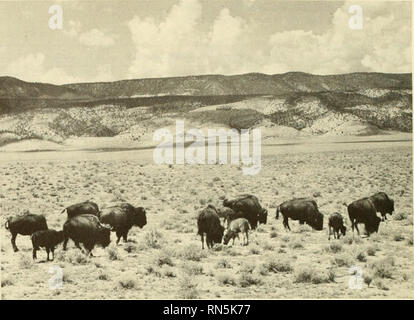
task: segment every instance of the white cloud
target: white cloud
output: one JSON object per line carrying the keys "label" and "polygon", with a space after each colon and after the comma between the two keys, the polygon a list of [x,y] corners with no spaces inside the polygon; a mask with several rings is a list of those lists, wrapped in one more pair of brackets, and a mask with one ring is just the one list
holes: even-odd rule
{"label": "white cloud", "polygon": [[68,23],[63,25],[63,29],[62,30],[64,34],[70,37],[77,37],[80,32],[81,28],[81,24],[79,21],[69,20]]}
{"label": "white cloud", "polygon": [[342,73],[360,71],[387,72],[411,72],[411,30],[407,14],[389,4],[367,3],[362,3],[364,22],[362,30],[351,30],[348,26],[350,15],[347,10],[352,3],[346,3],[335,12],[332,21],[332,28],[321,35],[317,35],[310,31],[299,30],[275,33],[269,39],[270,51],[270,60],[265,68],[267,73],[276,73],[294,70],[322,74]]}
{"label": "white cloud", "polygon": [[34,53],[20,58],[9,64],[6,71],[6,75],[12,76],[28,82],[39,82],[57,84],[63,84],[79,82],[87,82],[110,81],[114,80],[110,65],[106,64],[98,67],[96,75],[88,78],[80,78],[69,75],[64,69],[57,67],[49,68],[51,69],[46,68],[44,64],[45,60],[45,55],[42,53]]}
{"label": "white cloud", "polygon": [[103,47],[107,47],[111,46],[115,43],[113,38],[109,36],[104,34],[103,32],[96,28],[91,30],[84,33],[80,34],[79,39],[80,43],[86,46]]}
{"label": "white cloud", "polygon": [[364,18],[364,26],[362,30],[351,30],[348,23],[350,16],[348,9],[352,3],[346,3],[333,14],[331,27],[320,35],[310,30],[298,30],[279,32],[272,34],[265,45],[259,47],[254,45],[255,30],[254,21],[235,16],[226,8],[222,9],[208,28],[200,28],[202,16],[202,6],[198,0],[180,0],[167,14],[162,21],[136,16],[127,23],[135,46],[135,57],[129,69],[129,78],[186,75],[208,73],[219,73],[230,74],[250,72],[281,73],[291,71],[300,71],[323,74],[342,73],[359,71],[396,72],[411,72],[411,45],[410,14],[401,9],[401,5],[393,5],[389,3],[362,3]]}

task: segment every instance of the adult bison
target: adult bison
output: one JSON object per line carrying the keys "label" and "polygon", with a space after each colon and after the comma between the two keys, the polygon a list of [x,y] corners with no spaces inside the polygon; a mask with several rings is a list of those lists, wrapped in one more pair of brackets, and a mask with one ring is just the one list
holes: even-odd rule
{"label": "adult bison", "polygon": [[358,223],[363,223],[368,236],[374,232],[378,232],[379,227],[381,220],[376,214],[377,210],[373,202],[370,198],[363,198],[353,202],[347,206],[347,208],[352,227],[353,233],[355,227],[359,235]]}
{"label": "adult bison", "polygon": [[387,220],[386,215],[387,213],[391,215],[394,211],[394,200],[390,198],[389,198],[387,194],[383,192],[379,192],[369,197],[370,199],[373,203],[376,209],[376,212],[380,212],[382,217],[382,221],[383,221]]}
{"label": "adult bison", "polygon": [[219,216],[214,206],[209,205],[199,213],[197,220],[198,229],[198,233],[201,237],[202,249],[204,249],[204,234],[206,234],[206,242],[208,248],[212,248],[215,243],[221,243],[223,236],[224,231],[224,227],[221,225]]}
{"label": "adult bison", "polygon": [[290,227],[288,221],[289,217],[293,220],[299,220],[300,225],[305,223],[309,225],[314,229],[319,231],[323,229],[323,214],[320,213],[317,204],[314,200],[306,198],[298,198],[290,200],[284,202],[277,207],[276,214],[276,219],[280,218],[278,217],[280,212],[283,216],[283,223],[284,227],[290,230]]}
{"label": "adult bison", "polygon": [[5,223],[5,228],[9,230],[12,236],[11,241],[14,252],[18,251],[16,244],[16,238],[18,234],[25,235],[32,235],[34,232],[48,229],[46,219],[43,215],[39,215],[33,214],[27,212],[26,214],[9,217]]}
{"label": "adult bison", "polygon": [[268,213],[266,209],[262,208],[257,197],[253,195],[245,194],[247,195],[242,195],[235,199],[231,200],[225,199],[223,202],[223,206],[231,208],[234,212],[239,213],[240,211],[241,215],[236,218],[242,217],[248,220],[250,224],[252,229],[256,229],[258,224],[258,223],[267,224],[267,215]]}
{"label": "adult bison", "polygon": [[129,231],[133,226],[137,226],[143,228],[147,224],[146,213],[145,209],[142,207],[135,207],[128,203],[122,203],[106,208],[101,211],[101,215],[100,220],[102,223],[110,225],[112,227],[112,231],[115,231],[117,236],[117,245],[119,242],[121,237],[123,237],[124,242],[127,242],[127,236]]}
{"label": "adult bison", "polygon": [[61,213],[65,212],[66,210],[67,214],[67,218],[69,219],[79,215],[87,214],[94,215],[98,217],[100,216],[99,209],[97,204],[88,200],[88,201],[83,202],[74,204],[62,210]]}
{"label": "adult bison", "polygon": [[66,250],[68,240],[71,239],[74,241],[77,248],[81,249],[79,243],[82,243],[87,251],[92,257],[92,250],[97,243],[103,247],[109,246],[110,240],[110,228],[106,226],[102,225],[98,218],[94,215],[79,215],[67,220],[63,226],[64,235],[65,239],[63,245],[63,250]]}

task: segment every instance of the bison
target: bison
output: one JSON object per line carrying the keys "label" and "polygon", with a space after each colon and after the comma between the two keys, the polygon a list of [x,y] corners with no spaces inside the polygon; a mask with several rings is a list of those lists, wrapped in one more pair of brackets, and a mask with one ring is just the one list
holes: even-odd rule
{"label": "bison", "polygon": [[382,221],[388,220],[387,219],[386,215],[387,213],[391,215],[394,211],[394,200],[390,198],[389,198],[387,194],[383,192],[379,192],[369,197],[370,199],[373,203],[376,209],[376,212],[380,212],[382,217]]}
{"label": "bison", "polygon": [[66,210],[67,214],[67,218],[70,219],[76,216],[86,214],[94,215],[98,217],[100,216],[98,205],[95,203],[90,201],[86,201],[80,203],[74,204],[62,210],[61,213],[65,212]]}
{"label": "bison", "polygon": [[374,232],[378,232],[379,227],[381,220],[376,214],[377,210],[373,202],[370,198],[363,198],[353,202],[347,206],[350,222],[351,220],[352,231],[354,232],[355,227],[359,235],[358,223],[363,223],[368,236]]}
{"label": "bison", "polygon": [[314,200],[306,198],[298,198],[290,200],[284,202],[277,207],[276,214],[276,219],[280,218],[278,217],[280,212],[283,216],[283,223],[284,227],[290,230],[288,222],[289,217],[293,220],[299,220],[299,223],[302,224],[306,223],[314,229],[319,231],[323,229],[323,214],[319,212],[317,204]]}
{"label": "bison", "polygon": [[92,256],[92,250],[97,243],[103,247],[109,246],[110,240],[110,228],[103,225],[95,215],[80,215],[72,218],[66,221],[63,226],[64,236],[65,237],[63,246],[63,250],[66,250],[68,240],[71,239],[75,242],[76,247],[82,250],[79,243],[82,243],[87,251],[87,254]]}
{"label": "bison", "polygon": [[252,229],[256,229],[258,224],[258,223],[267,224],[267,215],[268,213],[266,209],[262,208],[257,197],[253,195],[245,194],[247,195],[242,195],[237,198],[233,200],[224,199],[223,206],[231,208],[236,213],[240,212],[243,218],[247,219],[250,224]]}
{"label": "bison", "polygon": [[14,252],[18,251],[16,244],[16,238],[18,234],[25,235],[32,235],[34,232],[48,229],[46,219],[43,215],[39,215],[28,213],[22,214],[24,215],[19,215],[8,218],[5,224],[5,228],[9,230],[12,236],[11,241],[13,248]]}
{"label": "bison", "polygon": [[145,209],[142,207],[135,207],[128,203],[123,203],[106,208],[102,210],[100,220],[102,223],[110,225],[112,227],[112,231],[115,231],[117,236],[117,245],[119,242],[121,237],[123,237],[124,242],[127,242],[127,236],[129,231],[133,226],[137,226],[143,228],[147,224],[146,213]]}
{"label": "bison", "polygon": [[224,236],[223,242],[227,245],[230,240],[233,239],[233,246],[236,236],[239,240],[239,233],[242,233],[243,237],[243,245],[248,245],[249,242],[248,237],[248,233],[250,229],[250,226],[248,220],[244,218],[238,218],[230,222],[229,226],[225,235]]}
{"label": "bison", "polygon": [[329,217],[328,223],[329,233],[328,240],[330,240],[331,233],[333,228],[333,234],[335,239],[340,238],[340,231],[344,237],[346,234],[346,226],[344,225],[343,218],[341,214],[337,212],[334,213],[332,213]]}
{"label": "bison", "polygon": [[198,233],[201,237],[202,249],[204,249],[204,232],[206,235],[206,242],[208,248],[212,248],[215,243],[221,243],[223,236],[224,231],[224,227],[221,225],[219,216],[214,206],[209,205],[199,213],[197,220],[198,229]]}
{"label": "bison", "polygon": [[37,231],[31,235],[31,237],[33,248],[33,260],[37,260],[37,250],[40,250],[41,246],[45,248],[47,253],[47,261],[49,261],[49,253],[52,252],[52,262],[54,259],[54,251],[56,246],[60,243],[64,241],[64,233],[62,229],[62,231],[58,231],[51,229],[45,230]]}

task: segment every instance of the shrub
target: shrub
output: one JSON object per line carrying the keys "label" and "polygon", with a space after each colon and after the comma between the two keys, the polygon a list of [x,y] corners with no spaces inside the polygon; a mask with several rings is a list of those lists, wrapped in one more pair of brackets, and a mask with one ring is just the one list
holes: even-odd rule
{"label": "shrub", "polygon": [[256,255],[260,254],[260,249],[256,246],[252,246],[249,251],[250,253],[251,254]]}
{"label": "shrub", "polygon": [[298,241],[295,241],[291,243],[290,243],[289,247],[290,245],[290,248],[295,249],[299,249],[303,248],[303,246],[302,241],[296,240]]}
{"label": "shrub", "polygon": [[275,231],[271,231],[269,236],[271,237],[269,238],[276,238],[277,236],[277,232]]}
{"label": "shrub", "polygon": [[367,284],[368,288],[369,287],[373,279],[373,278],[372,274],[368,273],[364,273],[363,276],[364,283]]}
{"label": "shrub", "polygon": [[343,250],[342,244],[339,242],[331,242],[325,249],[325,251],[335,253],[337,253]]}
{"label": "shrub", "polygon": [[335,274],[330,269],[329,271],[323,270],[314,269],[314,268],[307,266],[301,266],[295,273],[295,277],[294,275],[295,282],[300,283],[312,283],[316,284],[334,282],[335,278]]}
{"label": "shrub", "polygon": [[227,272],[224,272],[216,274],[216,278],[219,283],[219,284],[224,285],[235,285],[236,283],[235,279],[233,275]]}
{"label": "shrub", "polygon": [[232,266],[227,259],[223,258],[219,260],[216,264],[216,268],[232,268]]}
{"label": "shrub", "polygon": [[352,258],[349,254],[343,253],[344,254],[336,255],[334,256],[333,261],[334,264],[339,267],[345,266],[349,266],[353,263]]}
{"label": "shrub", "polygon": [[394,259],[391,257],[387,257],[376,261],[371,264],[371,269],[373,270],[374,276],[381,278],[392,278],[393,274]]}
{"label": "shrub", "polygon": [[128,274],[123,274],[118,280],[118,285],[120,288],[127,289],[131,289],[136,288],[136,277],[134,274],[130,273],[129,274],[127,273]]}
{"label": "shrub", "polygon": [[163,272],[163,276],[166,277],[176,277],[176,275],[173,269],[169,267],[165,268],[164,267],[162,274]]}
{"label": "shrub", "polygon": [[398,212],[393,214],[393,220],[395,220],[399,221],[407,219],[408,215],[407,213],[400,211]]}
{"label": "shrub", "polygon": [[120,254],[118,249],[116,245],[117,244],[112,244],[105,249],[108,256],[111,261],[120,260],[121,260]]}
{"label": "shrub", "polygon": [[28,269],[32,267],[34,263],[30,256],[26,255],[22,253],[18,255],[20,256],[19,257],[18,264],[21,269]]}
{"label": "shrub", "polygon": [[356,254],[356,259],[361,262],[366,262],[367,258],[366,259],[366,255],[364,251],[358,251]]}
{"label": "shrub", "polygon": [[367,248],[367,254],[370,256],[374,256],[378,250],[378,246],[376,245],[369,245]]}
{"label": "shrub", "polygon": [[145,268],[145,273],[148,275],[152,274],[158,277],[161,277],[161,273],[159,268],[155,267],[152,265],[147,265]]}
{"label": "shrub", "polygon": [[160,267],[164,265],[173,266],[174,266],[174,264],[171,258],[172,253],[170,251],[164,250],[162,251],[161,251],[155,259],[154,263],[158,266]]}
{"label": "shrub", "polygon": [[262,284],[262,280],[257,276],[247,272],[242,272],[239,277],[238,282],[239,286],[243,287],[247,287],[253,285],[258,285]]}
{"label": "shrub", "polygon": [[161,233],[154,229],[150,229],[152,230],[147,231],[144,236],[144,241],[145,245],[149,248],[157,249],[161,247],[162,235]]}
{"label": "shrub", "polygon": [[185,259],[187,260],[199,262],[200,261],[204,258],[206,257],[206,253],[199,248],[198,246],[194,245],[189,245],[182,249],[180,256]]}
{"label": "shrub", "polygon": [[197,285],[191,277],[187,276],[183,276],[179,281],[179,296],[184,299],[195,299],[199,297],[199,293],[197,289]]}
{"label": "shrub", "polygon": [[90,258],[79,250],[72,250],[66,254],[66,257],[67,261],[73,264],[86,264],[90,262]]}
{"label": "shrub", "polygon": [[184,272],[189,275],[199,275],[203,274],[203,267],[201,264],[193,262],[185,262],[182,267]]}
{"label": "shrub", "polygon": [[127,253],[132,253],[136,252],[138,248],[137,247],[135,244],[131,243],[129,243],[129,242],[125,244],[123,248]]}
{"label": "shrub", "polygon": [[275,273],[280,272],[291,272],[293,269],[291,265],[288,260],[282,260],[270,259],[262,264],[263,266],[267,271]]}
{"label": "shrub", "polygon": [[397,234],[395,234],[393,238],[394,240],[395,241],[401,241],[405,239],[404,235],[403,235],[399,233]]}
{"label": "shrub", "polygon": [[101,272],[100,272],[98,276],[98,279],[101,280],[108,280],[109,278],[108,274]]}
{"label": "shrub", "polygon": [[15,283],[14,282],[11,278],[5,277],[3,276],[1,280],[1,287],[11,286]]}

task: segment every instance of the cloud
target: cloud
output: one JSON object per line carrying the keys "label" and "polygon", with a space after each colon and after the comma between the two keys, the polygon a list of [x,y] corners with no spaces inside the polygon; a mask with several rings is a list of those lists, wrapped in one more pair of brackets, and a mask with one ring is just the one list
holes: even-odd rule
{"label": "cloud", "polygon": [[363,11],[363,30],[350,30],[348,23],[350,16],[348,9],[352,3],[346,3],[337,10],[333,16],[331,28],[319,36],[311,31],[296,30],[276,33],[269,38],[270,54],[269,62],[265,67],[265,71],[269,73],[285,72],[294,70],[322,74],[342,73],[360,71],[387,72],[411,72],[411,38],[410,17],[399,7],[393,6],[392,3],[382,4],[365,3],[361,4]]}
{"label": "cloud", "polygon": [[[236,16],[226,7],[222,8],[209,26],[199,27],[202,23],[202,6],[198,0],[179,0],[160,22],[152,18],[136,16],[127,23],[135,49],[135,56],[129,69],[129,78],[187,75],[209,73],[232,74],[250,72],[281,73],[291,71],[300,71],[321,74],[344,73],[358,71],[397,72],[411,72],[411,34],[410,23],[411,19],[409,10],[401,10],[401,4],[385,3],[362,3],[364,22],[363,30],[351,30],[348,25],[351,14],[347,11],[352,3],[347,2],[334,13],[330,26],[324,33],[316,33],[311,30],[294,30],[272,33],[263,45],[257,46],[255,40],[258,30],[253,19],[249,20]],[[255,2],[249,0],[250,5]]]}
{"label": "cloud", "polygon": [[25,81],[34,82],[38,82],[58,84],[63,84],[79,82],[87,82],[110,81],[114,80],[110,65],[107,64],[98,66],[96,75],[88,78],[84,78],[74,77],[68,74],[63,68],[53,67],[49,69],[45,67],[44,63],[45,61],[45,55],[42,53],[32,53],[18,59],[8,65],[6,72],[7,75],[16,77]]}
{"label": "cloud", "polygon": [[112,46],[115,42],[113,38],[109,36],[104,34],[103,32],[96,28],[91,30],[84,33],[80,34],[79,39],[80,43],[86,46],[97,47],[107,47]]}
{"label": "cloud", "polygon": [[81,24],[79,21],[69,20],[67,24],[69,27],[68,29],[64,23],[64,25],[62,30],[64,34],[72,38],[77,37],[80,32],[81,28]]}

